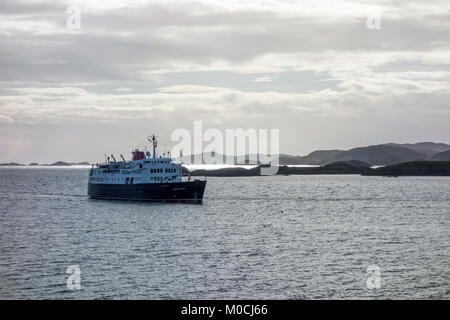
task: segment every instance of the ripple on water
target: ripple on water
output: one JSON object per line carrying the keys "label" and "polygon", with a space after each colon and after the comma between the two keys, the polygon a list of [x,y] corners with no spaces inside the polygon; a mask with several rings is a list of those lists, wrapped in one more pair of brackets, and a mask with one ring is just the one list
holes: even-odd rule
{"label": "ripple on water", "polygon": [[[0,298],[125,299],[187,299],[247,298],[302,299],[359,298],[363,299],[450,298],[450,274],[448,263],[450,257],[449,180],[444,177],[417,177],[393,179],[355,176],[294,176],[209,179],[203,205],[167,204],[88,200],[86,195],[87,170],[81,169],[17,169],[0,170]],[[68,265],[80,265],[82,290],[70,292],[66,287]],[[366,289],[368,265],[378,265],[381,271],[382,287],[377,290]]]}

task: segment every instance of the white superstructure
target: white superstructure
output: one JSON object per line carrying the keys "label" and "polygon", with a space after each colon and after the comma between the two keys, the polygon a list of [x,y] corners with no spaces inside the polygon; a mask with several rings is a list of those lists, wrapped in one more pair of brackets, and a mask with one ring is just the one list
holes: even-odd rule
{"label": "white superstructure", "polygon": [[133,157],[132,160],[127,162],[121,155],[122,161],[115,161],[115,157],[111,156],[114,161],[110,162],[109,157],[106,163],[95,166],[90,170],[89,177],[89,183],[94,184],[132,184],[167,183],[182,182],[182,164],[174,163],[170,157],[156,157],[156,151],[157,143],[154,134],[150,140],[153,144],[153,157],[151,157],[149,152],[141,151],[137,149],[132,152]]}

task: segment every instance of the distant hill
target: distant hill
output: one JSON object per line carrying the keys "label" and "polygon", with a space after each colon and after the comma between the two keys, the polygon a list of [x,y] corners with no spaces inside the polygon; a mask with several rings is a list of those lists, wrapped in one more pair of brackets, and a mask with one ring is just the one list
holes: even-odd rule
{"label": "distant hill", "polygon": [[[393,143],[354,148],[346,151],[340,150],[323,150],[315,151],[306,156],[302,157],[290,158],[288,164],[281,155],[280,158],[280,164],[292,165],[297,164],[322,165],[340,161],[349,161],[353,160],[362,161],[372,165],[388,165],[410,161],[429,160],[436,160],[433,158],[436,154],[450,150],[450,145],[443,143],[423,142],[412,144],[395,144]],[[437,158],[443,161],[447,159],[444,152],[443,158]],[[293,159],[299,161],[295,164]]]}
{"label": "distant hill", "polygon": [[[318,165],[322,165],[330,163],[337,161],[337,157],[342,154],[346,152],[347,151],[339,150],[320,150],[312,152],[306,156],[300,157],[298,157],[299,162],[297,163],[291,163],[294,164],[301,164]],[[287,164],[289,163],[284,163],[283,158],[280,157],[280,164]]]}
{"label": "distant hill", "polygon": [[[68,166],[79,165],[90,165],[90,163],[88,162],[80,162],[76,163],[72,162],[70,163],[62,161],[57,161],[57,162],[50,164],[43,164],[40,166]],[[0,166],[24,166],[26,165],[18,163],[12,162],[8,163],[0,163]],[[39,163],[35,162],[31,162],[28,166],[39,166]]]}
{"label": "distant hill", "polygon": [[[450,150],[450,145],[443,143],[421,142],[412,144],[401,144],[391,143],[354,148],[349,150],[317,150],[305,156],[298,156],[283,154],[279,154],[279,165],[324,165],[341,161],[361,161],[371,165],[388,165],[410,161],[431,160],[437,154],[445,151]],[[216,154],[222,163],[245,164],[249,164],[249,155],[238,158]],[[194,161],[194,155],[182,157],[185,163]],[[209,157],[209,160],[214,153],[203,153],[204,164]],[[267,163],[262,158],[258,157],[259,161],[255,164]],[[445,156],[441,160],[446,160]]]}
{"label": "distant hill", "polygon": [[437,153],[445,151],[450,150],[450,145],[444,143],[424,142],[419,142],[421,143],[407,144],[401,144],[389,143],[389,145],[391,145],[405,147],[421,152],[428,152]]}
{"label": "distant hill", "polygon": [[421,143],[407,144],[399,144],[391,143],[387,145],[390,145],[404,147],[412,149],[417,151],[431,158],[434,154],[449,150],[450,150],[450,145],[444,143],[424,142],[419,142]]}
{"label": "distant hill", "polygon": [[448,151],[441,152],[434,155],[431,159],[431,160],[436,161],[450,161],[450,150],[446,150]]}
{"label": "distant hill", "polygon": [[248,169],[240,167],[233,167],[231,168],[225,168],[210,170],[199,169],[194,171],[190,172],[193,177],[194,176],[204,176],[225,177],[249,176],[259,176],[260,174],[260,169],[259,167],[251,168],[253,169]]}
{"label": "distant hill", "polygon": [[41,166],[71,166],[71,164],[67,162],[61,161],[57,161],[57,162],[50,164],[44,164]]}
{"label": "distant hill", "polygon": [[57,161],[57,162],[50,164],[44,164],[41,166],[67,166],[84,165],[90,165],[90,163],[88,162],[71,162]]}
{"label": "distant hill", "polygon": [[373,146],[355,148],[337,155],[334,160],[337,161],[344,161],[357,160],[366,162],[372,165],[387,165],[409,161],[423,160],[428,157],[419,152],[412,149],[399,146],[387,145],[375,145]]}
{"label": "distant hill", "polygon": [[23,164],[12,162],[8,163],[0,163],[0,166],[24,166],[24,164]]}
{"label": "distant hill", "polygon": [[328,166],[334,166],[345,165],[349,165],[360,168],[368,168],[372,166],[366,162],[357,160],[351,160],[349,161],[338,161],[325,165]]}
{"label": "distant hill", "polygon": [[361,174],[365,175],[370,175],[393,176],[450,176],[450,161],[417,161],[413,162],[409,162],[373,169],[367,170]]}

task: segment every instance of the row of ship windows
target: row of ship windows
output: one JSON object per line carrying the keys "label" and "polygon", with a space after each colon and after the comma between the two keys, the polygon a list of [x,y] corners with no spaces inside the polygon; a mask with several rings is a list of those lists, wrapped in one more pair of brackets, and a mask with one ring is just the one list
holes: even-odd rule
{"label": "row of ship windows", "polygon": [[157,160],[159,161],[145,161],[143,162],[147,164],[152,163],[156,163],[169,164],[169,161],[161,160]]}
{"label": "row of ship windows", "polygon": [[[166,168],[164,169],[160,168],[156,168],[154,169],[150,169],[150,172],[153,173],[164,173],[162,172],[169,173],[176,173],[177,171],[177,169],[175,168]],[[101,171],[96,171],[96,174],[103,174],[107,173],[103,170]],[[140,173],[140,171],[138,170],[132,172],[136,173]],[[129,171],[127,172],[122,172],[122,174],[126,174],[130,172]],[[94,171],[91,171],[91,176],[93,172]]]}
{"label": "row of ship windows", "polygon": [[[125,181],[125,183],[128,183],[129,180],[132,184],[135,181],[139,181],[144,180],[140,177],[126,178],[110,178],[112,179],[106,178],[97,178],[93,177],[92,179],[91,177],[91,181],[96,182],[103,182],[108,181],[117,182],[121,182]],[[149,180],[158,181],[160,181],[166,178],[170,178],[168,177],[150,177]],[[175,179],[176,177],[177,176],[173,176],[172,179]]]}
{"label": "row of ship windows", "polygon": [[150,172],[153,173],[163,173],[161,172],[170,173],[176,173],[177,171],[177,169],[173,168],[166,168],[163,172],[163,169],[150,169]]}
{"label": "row of ship windows", "polygon": [[[106,181],[119,182],[131,179],[129,178],[110,178],[112,179],[106,178],[97,178],[93,177],[92,176],[91,181],[102,182]],[[137,181],[142,180],[142,178],[140,177],[133,177],[132,180]]]}

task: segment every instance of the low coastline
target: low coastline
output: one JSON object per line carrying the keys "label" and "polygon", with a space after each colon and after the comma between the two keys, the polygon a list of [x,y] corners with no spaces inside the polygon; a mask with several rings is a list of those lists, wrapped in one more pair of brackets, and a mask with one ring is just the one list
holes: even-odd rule
{"label": "low coastline", "polygon": [[[281,165],[278,170],[277,175],[335,175],[348,174],[368,176],[386,176],[390,177],[405,176],[450,176],[450,161],[414,161],[401,163],[393,165],[376,167],[372,166],[360,161],[343,161],[321,166],[295,166]],[[249,177],[261,175],[261,168],[269,166],[267,165],[257,165],[248,167],[234,166],[214,169],[212,165],[209,169],[189,169],[183,165],[183,172],[188,173],[193,176],[228,177]],[[48,165],[38,165],[33,164],[27,165],[16,163],[1,163],[0,167],[11,168],[89,168],[91,164],[81,163],[69,163],[58,162]]]}
{"label": "low coastline", "polygon": [[[412,162],[407,162],[394,165],[374,168],[367,166],[356,165],[351,162],[340,162],[318,167],[298,167],[280,166],[277,175],[317,175],[324,174],[328,175],[351,174],[369,176],[450,176],[450,161],[414,161]],[[197,170],[189,171],[184,167],[185,173],[189,173],[193,176],[235,177],[256,176],[260,176],[262,165],[249,169],[239,167],[208,170]]]}

